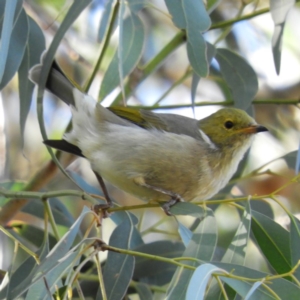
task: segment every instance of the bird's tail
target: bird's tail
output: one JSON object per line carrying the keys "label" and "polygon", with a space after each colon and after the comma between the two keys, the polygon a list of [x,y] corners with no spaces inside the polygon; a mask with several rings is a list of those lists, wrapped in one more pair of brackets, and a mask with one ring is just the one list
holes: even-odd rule
{"label": "bird's tail", "polygon": [[[74,87],[70,81],[65,75],[60,68],[56,62],[54,61],[51,67],[46,83],[46,89],[58,97],[67,104],[75,106],[75,102],[73,93]],[[34,83],[38,85],[41,74],[45,52],[41,58],[41,63],[31,68],[29,72],[29,79]]]}

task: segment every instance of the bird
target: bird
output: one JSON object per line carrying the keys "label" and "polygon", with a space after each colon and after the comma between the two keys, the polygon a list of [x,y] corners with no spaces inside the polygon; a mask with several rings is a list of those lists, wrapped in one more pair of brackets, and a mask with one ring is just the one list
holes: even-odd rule
{"label": "bird", "polygon": [[[72,114],[72,129],[64,135],[61,140],[45,140],[44,143],[48,146],[86,158],[89,162],[98,179],[105,179],[116,187],[145,201],[163,202],[162,207],[167,215],[171,215],[170,208],[178,202],[185,201],[207,200],[213,196],[227,184],[236,171],[239,163],[252,144],[255,134],[268,131],[265,126],[257,124],[253,118],[241,109],[229,107],[223,108],[205,118],[198,120],[175,114],[157,113],[147,110],[130,108],[119,106],[105,108],[91,96],[81,91],[73,85],[55,61],[48,75],[45,88],[70,106]],[[30,70],[29,77],[32,82],[38,85],[42,67],[42,62]]]}

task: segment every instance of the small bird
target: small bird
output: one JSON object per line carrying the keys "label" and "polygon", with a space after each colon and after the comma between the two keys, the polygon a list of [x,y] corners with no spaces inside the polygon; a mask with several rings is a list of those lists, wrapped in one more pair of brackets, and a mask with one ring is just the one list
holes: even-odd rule
{"label": "small bird", "polygon": [[[47,79],[46,88],[61,99],[71,107],[72,117],[72,130],[64,135],[62,140],[45,140],[45,144],[51,147],[85,157],[90,163],[92,169],[99,178],[103,178],[115,186],[146,201],[164,202],[162,207],[166,213],[170,214],[169,208],[180,201],[206,200],[210,198],[226,185],[237,169],[239,163],[250,146],[256,133],[268,131],[266,127],[259,125],[245,111],[234,108],[224,108],[203,119],[198,120],[174,114],[155,113],[145,110],[139,110],[123,107],[115,107],[105,108],[93,98],[74,87],[55,62]],[[37,85],[41,73],[42,63],[33,67],[30,71],[29,78]]]}

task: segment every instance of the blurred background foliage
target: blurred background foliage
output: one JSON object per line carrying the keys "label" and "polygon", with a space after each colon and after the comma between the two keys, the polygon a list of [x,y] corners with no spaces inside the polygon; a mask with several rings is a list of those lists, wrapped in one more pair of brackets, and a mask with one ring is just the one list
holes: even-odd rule
{"label": "blurred background foliage", "polygon": [[[254,1],[208,0],[205,7],[200,0],[157,1],[67,0],[0,0],[1,25],[0,68],[0,186],[0,264],[1,274],[0,299],[68,299],[176,299],[297,299],[299,292],[300,225],[299,220],[299,138],[300,50],[299,1],[259,0]],[[166,217],[157,204],[146,204],[108,185],[109,192],[116,202],[109,218],[103,219],[100,227],[96,225],[97,217],[87,208],[100,201],[95,195],[103,195],[87,162],[62,153],[49,153],[42,141],[44,137],[61,138],[71,118],[69,108],[46,92],[38,97],[33,85],[27,79],[28,69],[38,62],[44,49],[48,49],[45,66],[44,83],[53,57],[78,87],[92,95],[104,105],[126,105],[202,118],[227,105],[244,108],[271,131],[267,134],[257,135],[253,146],[229,185],[211,200],[195,204],[183,203],[171,209],[175,217]],[[56,167],[55,156],[76,184]],[[34,260],[39,257],[40,265]]]}

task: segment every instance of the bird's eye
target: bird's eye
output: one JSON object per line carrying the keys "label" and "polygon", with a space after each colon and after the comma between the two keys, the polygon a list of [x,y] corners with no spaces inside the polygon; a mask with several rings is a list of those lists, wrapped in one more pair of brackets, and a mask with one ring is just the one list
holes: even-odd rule
{"label": "bird's eye", "polygon": [[232,121],[229,120],[225,122],[224,125],[226,129],[231,129],[234,125]]}

